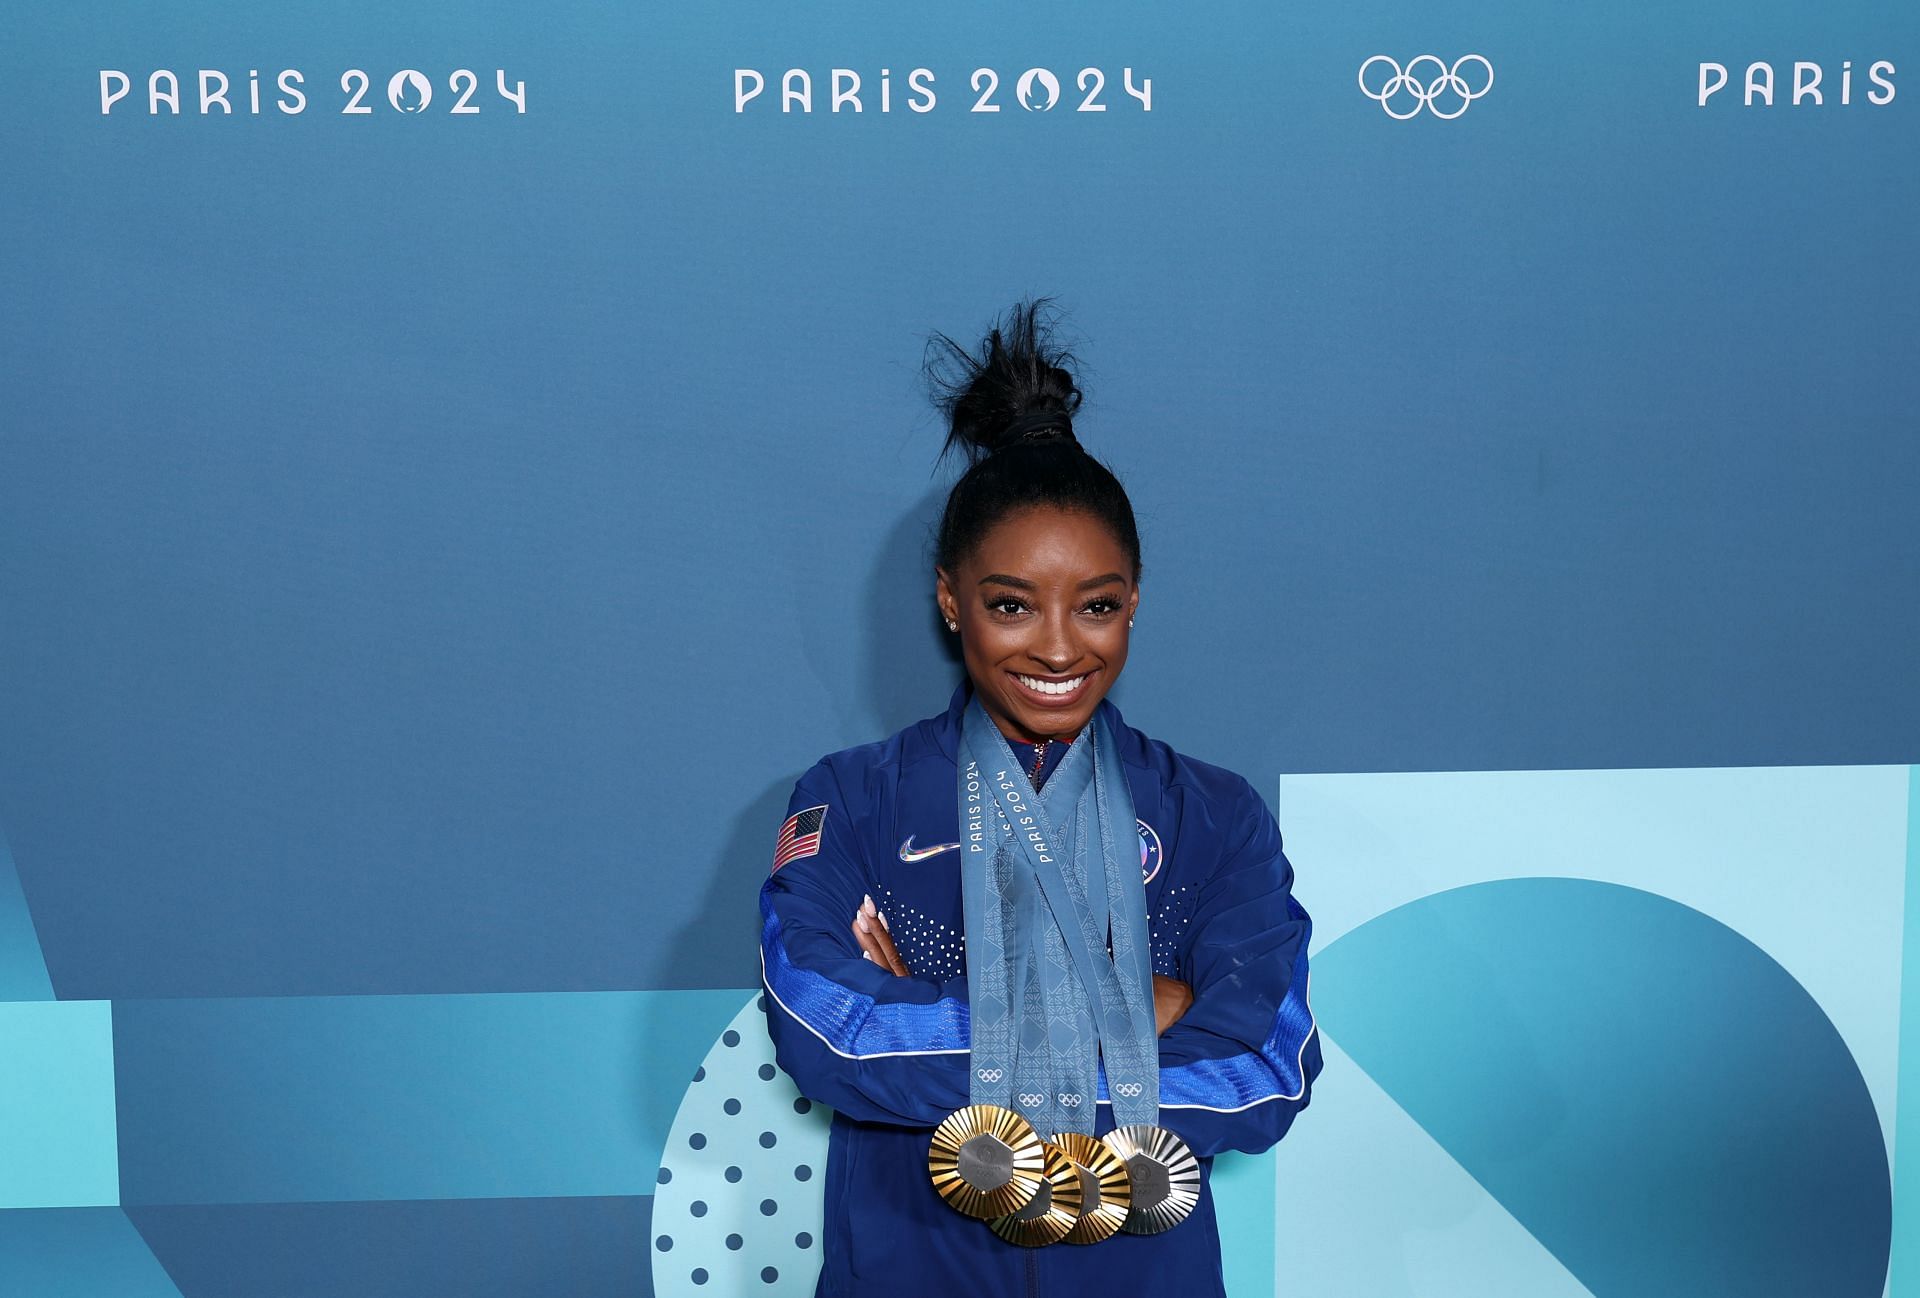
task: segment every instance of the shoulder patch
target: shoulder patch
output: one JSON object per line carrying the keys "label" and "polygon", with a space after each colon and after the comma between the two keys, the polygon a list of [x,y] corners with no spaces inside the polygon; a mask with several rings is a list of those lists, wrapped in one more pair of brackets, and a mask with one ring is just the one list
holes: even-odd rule
{"label": "shoulder patch", "polygon": [[820,847],[828,805],[824,804],[793,813],[780,829],[772,864],[772,871],[776,872],[786,863],[818,854]]}
{"label": "shoulder patch", "polygon": [[1157,876],[1164,862],[1164,852],[1161,840],[1154,828],[1142,819],[1137,819],[1140,842],[1143,882],[1150,882]]}

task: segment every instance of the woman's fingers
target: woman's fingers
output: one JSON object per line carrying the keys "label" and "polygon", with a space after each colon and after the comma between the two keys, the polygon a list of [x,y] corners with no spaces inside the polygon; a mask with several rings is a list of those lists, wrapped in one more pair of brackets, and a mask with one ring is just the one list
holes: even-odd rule
{"label": "woman's fingers", "polygon": [[850,926],[865,958],[879,964],[886,965],[880,948],[873,935],[878,930],[865,915],[863,911],[857,910]]}
{"label": "woman's fingers", "polygon": [[898,953],[889,935],[883,929],[875,935],[881,950],[881,962],[897,976],[908,976],[910,971]]}
{"label": "woman's fingers", "polygon": [[873,902],[870,896],[866,896],[856,911],[851,927],[861,947],[864,956],[898,976],[908,976],[910,972],[893,943],[885,916]]}
{"label": "woman's fingers", "polygon": [[868,934],[873,940],[878,950],[879,962],[897,976],[908,976],[909,970],[899,955],[890,935],[890,927],[883,912],[879,910],[870,895],[864,897],[861,910],[868,926]]}

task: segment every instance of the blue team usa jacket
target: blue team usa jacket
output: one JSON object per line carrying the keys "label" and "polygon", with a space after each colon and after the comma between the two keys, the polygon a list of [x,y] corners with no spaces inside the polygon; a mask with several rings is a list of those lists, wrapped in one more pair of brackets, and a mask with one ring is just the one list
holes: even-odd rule
{"label": "blue team usa jacket", "polygon": [[[1244,778],[1175,752],[1126,725],[1109,702],[1101,705],[1119,747],[1137,814],[1154,971],[1189,982],[1196,998],[1186,1015],[1160,1038],[1162,1124],[1187,1140],[1203,1163],[1203,1197],[1188,1220],[1159,1236],[1120,1235],[1096,1245],[1022,1249],[946,1206],[931,1186],[925,1161],[932,1127],[969,1101],[969,1022],[960,865],[956,754],[966,686],[946,711],[876,743],[831,754],[799,779],[762,894],[762,957],[769,1028],[781,1065],[804,1094],[835,1109],[826,1174],[823,1297],[1165,1294],[1188,1298],[1223,1294],[1219,1242],[1209,1181],[1212,1155],[1229,1148],[1258,1153],[1280,1139],[1307,1100],[1322,1059],[1308,1001],[1309,916],[1291,897],[1292,875],[1273,816]],[[899,978],[863,958],[849,924],[866,895],[873,897],[912,976]],[[1103,1079],[1097,1132],[1113,1127]],[[1055,744],[1039,775],[1045,779],[1064,747]]]}

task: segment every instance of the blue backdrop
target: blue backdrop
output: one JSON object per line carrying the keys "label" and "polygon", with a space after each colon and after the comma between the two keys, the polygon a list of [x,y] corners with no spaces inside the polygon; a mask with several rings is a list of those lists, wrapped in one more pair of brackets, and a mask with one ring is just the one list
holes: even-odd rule
{"label": "blue backdrop", "polygon": [[[310,12],[202,2],[21,7],[0,50],[0,345],[0,1289],[81,1294],[670,1293],[700,1265],[659,1247],[674,1124],[756,984],[754,898],[792,779],[817,757],[941,708],[955,675],[932,614],[925,538],[945,485],[917,366],[929,330],[968,336],[1020,295],[1057,294],[1087,362],[1083,437],[1119,469],[1142,515],[1148,573],[1122,707],[1149,732],[1242,772],[1278,800],[1305,903],[1346,897],[1315,984],[1332,1061],[1319,1101],[1278,1156],[1241,1167],[1235,1290],[1450,1294],[1519,1257],[1579,1293],[1881,1291],[1897,1212],[1920,1239],[1920,1184],[1894,1185],[1899,1075],[1920,1088],[1920,1021],[1902,1039],[1900,981],[1920,960],[1905,764],[1920,761],[1920,474],[1914,93],[1902,88],[1920,13],[1896,3],[1267,5],[341,4]],[[1481,985],[1576,986],[1624,1005],[1708,967],[1734,981],[1660,1028],[1713,1040],[1742,997],[1793,986],[1802,1084],[1713,1076],[1706,1127],[1631,1120],[1700,1165],[1808,1177],[1858,1230],[1800,1250],[1767,1205],[1697,1194],[1691,1262],[1653,1238],[1677,1210],[1615,1223],[1590,1197],[1643,1192],[1554,1157],[1506,1180],[1457,1124],[1534,1099],[1588,1113],[1594,1060],[1473,1072],[1416,1097],[1390,1057],[1416,1048],[1390,951],[1427,940],[1373,923],[1489,933]],[[1677,852],[1652,832],[1573,868],[1574,826],[1610,824],[1608,783],[1580,784],[1558,820],[1500,822],[1396,894],[1371,849],[1429,796],[1388,773],[1673,770],[1638,816],[1725,844],[1802,798],[1752,768],[1859,768],[1796,868],[1741,883],[1751,853]],[[1495,935],[1518,925],[1580,952],[1587,894],[1509,885],[1534,875],[1635,889],[1620,921],[1676,925],[1634,988],[1579,962],[1551,977]],[[1776,935],[1752,915],[1798,907],[1801,870],[1877,906],[1871,934],[1836,910]],[[1353,1248],[1299,1224],[1306,1172],[1351,1179]],[[1475,1222],[1394,1217],[1379,1185],[1489,1194]],[[1738,1161],[1762,1131],[1817,1111],[1833,1141],[1759,1168]],[[1287,775],[1376,773],[1301,787],[1365,815],[1291,822]],[[1602,1220],[1645,1271],[1621,1276],[1555,1223]],[[1356,1276],[1387,1240],[1426,1240],[1393,1275]],[[1694,803],[1688,768],[1732,781],[1720,802]],[[1530,1008],[1511,1029],[1522,1055],[1548,1049]],[[807,1251],[797,1250],[770,1287],[805,1291]],[[1650,1073],[1678,1047],[1660,1033],[1638,1043]]]}

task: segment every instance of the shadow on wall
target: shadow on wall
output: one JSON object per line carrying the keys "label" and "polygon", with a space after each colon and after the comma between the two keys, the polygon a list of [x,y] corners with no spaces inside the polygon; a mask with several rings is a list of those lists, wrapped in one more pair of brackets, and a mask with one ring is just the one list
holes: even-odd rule
{"label": "shadow on wall", "polygon": [[[692,922],[681,929],[672,939],[672,967],[711,970],[709,986],[747,990],[759,987],[758,939],[759,925],[758,892],[769,865],[771,850],[799,771],[760,790],[739,812],[723,848],[718,866],[705,870],[706,892]],[[659,1078],[632,1088],[644,1131],[668,1132],[673,1122],[694,1065],[688,1064],[688,1076]],[[635,1066],[643,1073],[656,1061],[675,1058],[679,1040],[675,1024],[649,1021],[642,1025]]]}
{"label": "shadow on wall", "polygon": [[873,739],[887,736],[917,720],[944,711],[962,672],[957,637],[947,632],[934,599],[933,539],[949,489],[940,486],[928,492],[890,529],[872,568],[866,591],[866,633],[860,641],[864,658],[853,678],[856,715],[871,724]]}
{"label": "shadow on wall", "polygon": [[[874,559],[863,598],[864,627],[854,654],[815,652],[825,645],[845,643],[843,621],[802,623],[814,679],[851,721],[832,735],[822,736],[819,756],[844,745],[881,739],[919,719],[942,712],[961,673],[957,642],[945,629],[934,601],[930,540],[947,492],[939,488],[929,491],[889,529]],[[803,766],[743,803],[717,861],[702,872],[707,891],[691,922],[674,935],[671,954],[674,968],[709,971],[701,981],[706,986],[750,988],[759,986],[758,944],[760,921],[757,895],[769,867],[773,845]],[[813,615],[823,619],[833,612],[824,608]]]}

